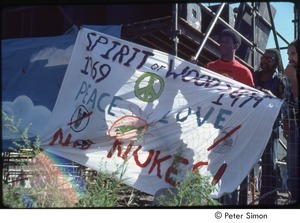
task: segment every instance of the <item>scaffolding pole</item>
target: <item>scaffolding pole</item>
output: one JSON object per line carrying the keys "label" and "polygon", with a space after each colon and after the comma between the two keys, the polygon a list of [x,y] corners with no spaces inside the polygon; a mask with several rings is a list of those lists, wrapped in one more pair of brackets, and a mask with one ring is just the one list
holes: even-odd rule
{"label": "scaffolding pole", "polygon": [[215,16],[213,20],[210,24],[206,33],[205,34],[204,38],[198,50],[193,59],[193,60],[197,61],[198,58],[203,48],[206,43],[206,42],[212,31],[217,21],[218,20],[223,9],[226,4],[227,3],[222,3],[219,7]]}
{"label": "scaffolding pole", "polygon": [[172,7],[173,13],[172,11],[173,20],[172,35],[173,45],[172,50],[172,54],[175,56],[177,56],[178,48],[178,41],[179,43],[178,34],[178,5],[176,2],[175,5],[174,3]]}

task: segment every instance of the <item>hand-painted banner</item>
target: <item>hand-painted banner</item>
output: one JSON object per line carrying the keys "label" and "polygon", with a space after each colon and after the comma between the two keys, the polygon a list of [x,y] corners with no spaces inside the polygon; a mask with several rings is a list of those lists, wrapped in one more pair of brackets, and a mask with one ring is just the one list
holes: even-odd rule
{"label": "hand-painted banner", "polygon": [[211,194],[214,198],[235,190],[259,159],[271,133],[272,126],[279,112],[282,101],[271,97],[255,89],[171,55],[88,29],[82,28],[78,34],[71,59],[66,72],[49,124],[41,135],[43,149],[99,171],[115,173],[124,179],[126,184],[153,195],[159,189],[173,186],[184,179],[187,171],[197,171],[201,174],[210,176],[217,189]]}
{"label": "hand-painted banner", "polygon": [[[21,121],[19,127],[22,132],[25,129],[31,124],[31,128],[29,128],[28,135],[34,138],[42,131],[50,116],[59,92],[71,55],[77,37],[78,29],[75,26],[63,35],[58,36],[23,38],[7,39],[1,40],[2,64],[2,111],[12,118],[13,115],[15,122]],[[16,134],[10,131],[2,125],[2,149],[7,152],[12,145],[12,140],[21,137],[20,134]],[[93,29],[116,37],[120,37],[121,29],[121,25],[109,26],[84,26],[89,27]]]}

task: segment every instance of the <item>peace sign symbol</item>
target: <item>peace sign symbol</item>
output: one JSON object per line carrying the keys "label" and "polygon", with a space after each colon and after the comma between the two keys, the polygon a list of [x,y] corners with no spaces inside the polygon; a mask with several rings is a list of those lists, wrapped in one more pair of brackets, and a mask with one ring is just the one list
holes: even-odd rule
{"label": "peace sign symbol", "polygon": [[[143,101],[147,102],[151,102],[157,99],[161,94],[164,88],[164,83],[163,79],[159,76],[155,74],[147,72],[147,73],[142,74],[137,80],[135,84],[135,93],[136,97]],[[147,86],[140,87],[142,81],[143,81],[143,85],[146,81],[148,83]],[[157,80],[158,82],[158,89],[156,89],[157,87]],[[145,81],[142,80],[146,79]],[[158,90],[157,92],[155,91]]]}

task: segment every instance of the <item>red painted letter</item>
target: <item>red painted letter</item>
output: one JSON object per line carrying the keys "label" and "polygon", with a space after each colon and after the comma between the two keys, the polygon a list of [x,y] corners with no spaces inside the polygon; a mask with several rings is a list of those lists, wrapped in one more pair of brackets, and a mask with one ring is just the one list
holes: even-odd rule
{"label": "red painted letter", "polygon": [[160,179],[161,177],[160,163],[171,158],[171,155],[168,155],[160,159],[158,159],[158,157],[160,153],[160,151],[157,151],[156,155],[155,155],[153,163],[149,171],[149,175],[153,170],[154,168],[157,164],[157,175]]}
{"label": "red painted letter", "polygon": [[61,127],[54,135],[52,140],[49,145],[54,145],[54,144],[58,138],[59,136],[59,142],[57,142],[63,146],[68,146],[70,142],[72,135],[70,134],[68,134],[68,136],[66,140],[64,141],[66,142],[62,142],[63,137],[63,133]]}
{"label": "red painted letter", "polygon": [[170,179],[170,174],[173,173],[173,174],[177,175],[178,171],[178,169],[174,167],[179,163],[179,162],[184,164],[187,165],[189,163],[187,159],[183,157],[179,156],[176,156],[172,164],[168,169],[166,173],[165,180],[168,183],[174,186],[177,186],[178,184],[178,182],[176,181],[171,178]]}
{"label": "red painted letter", "polygon": [[138,152],[142,147],[143,146],[139,146],[133,153],[134,157],[134,159],[136,163],[139,167],[143,167],[142,168],[147,166],[150,162],[153,156],[154,152],[154,150],[150,150],[149,153],[149,154],[145,162],[143,163],[140,162],[138,158]]}

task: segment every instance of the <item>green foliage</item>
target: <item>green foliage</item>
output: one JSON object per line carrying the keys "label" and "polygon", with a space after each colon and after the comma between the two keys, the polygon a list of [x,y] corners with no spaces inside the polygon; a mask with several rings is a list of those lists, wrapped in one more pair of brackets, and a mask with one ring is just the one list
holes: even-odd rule
{"label": "green foliage", "polygon": [[[31,124],[24,129],[25,130],[21,130],[20,126],[21,120],[16,121],[14,120],[14,116],[9,116],[4,112],[2,111],[3,122],[3,126],[16,136],[18,136],[13,141],[13,146],[14,144],[15,148],[10,147],[9,149],[12,151],[17,152],[21,152],[23,157],[25,156],[29,159],[34,156],[40,153],[40,143],[39,136],[36,136],[33,142],[29,139],[28,131],[31,125]],[[27,161],[26,158],[25,161]],[[23,164],[25,163],[20,163]]]}
{"label": "green foliage", "polygon": [[108,174],[96,172],[94,172],[94,174],[86,180],[86,189],[83,195],[75,206],[76,207],[115,207],[118,201],[118,193],[122,190],[123,190],[129,187],[122,184],[122,180],[118,180],[113,178],[112,176]]}
{"label": "green foliage", "polygon": [[157,197],[156,205],[159,206],[169,207],[190,206],[196,207],[201,206],[216,206],[221,204],[213,199],[212,199],[210,195],[214,188],[210,181],[209,177],[200,175],[198,172],[187,173],[185,180],[177,187],[172,189],[170,189]]}
{"label": "green foliage", "polygon": [[4,207],[9,208],[26,208],[26,205],[23,201],[22,203],[22,198],[21,194],[22,188],[18,185],[14,186],[10,186],[6,184],[3,184],[3,203]]}

